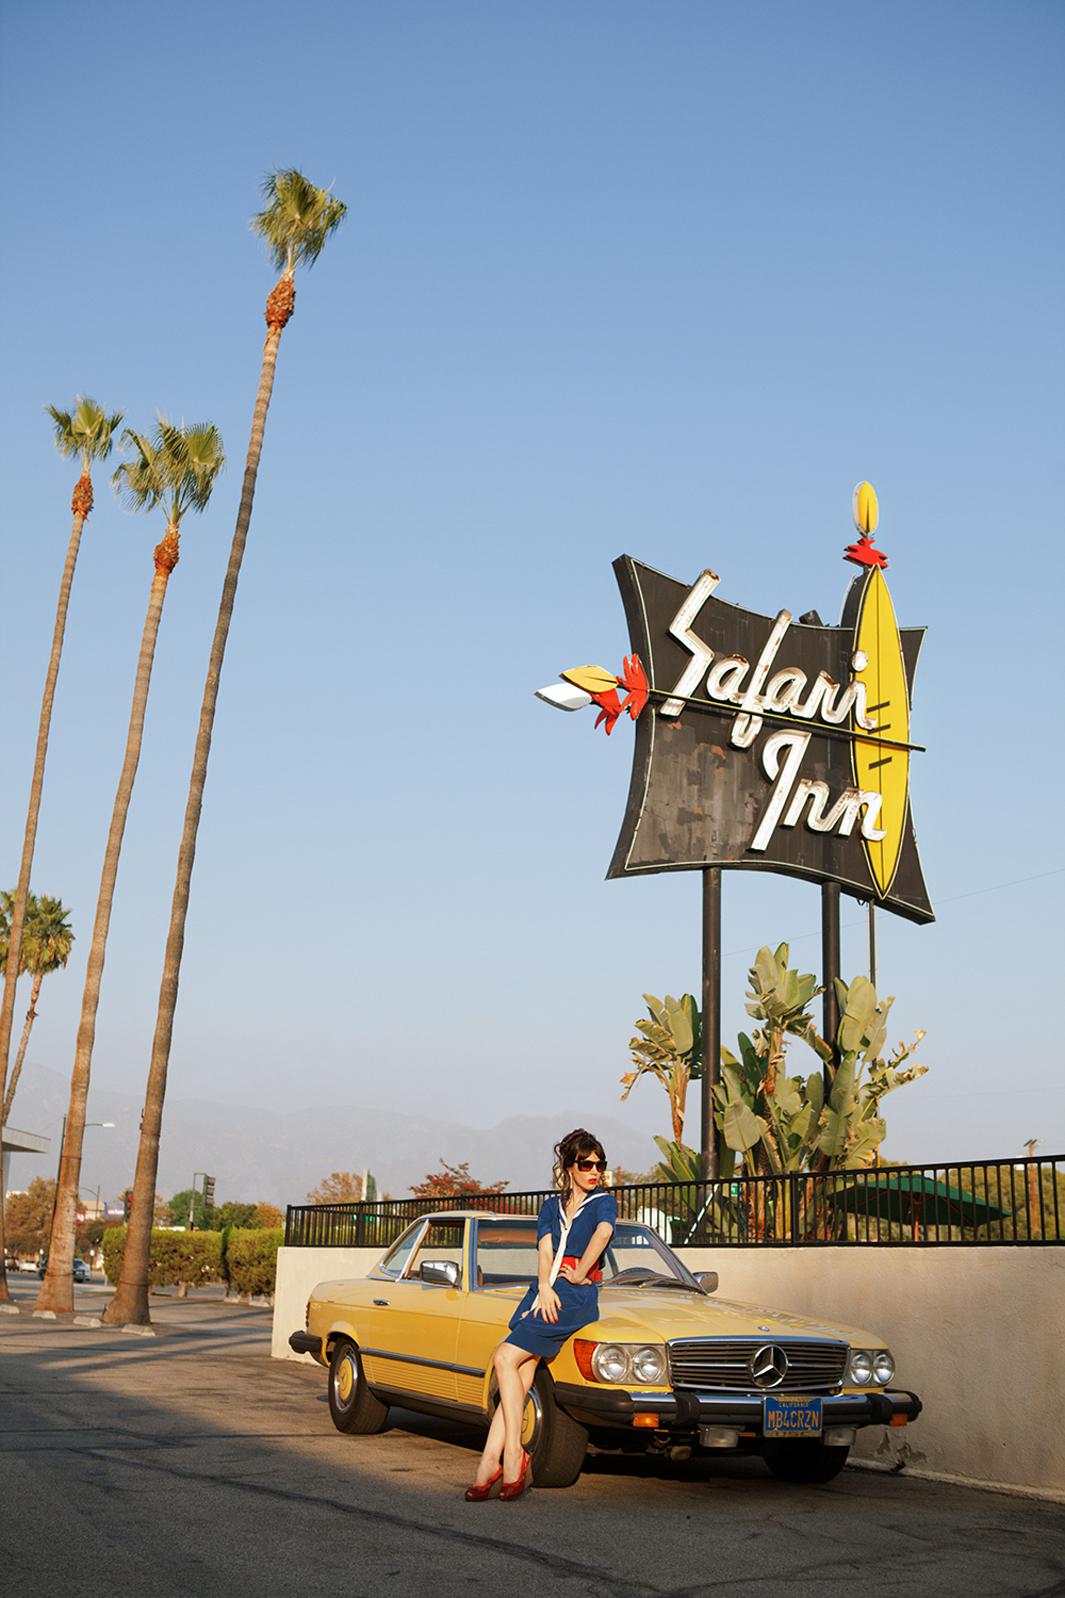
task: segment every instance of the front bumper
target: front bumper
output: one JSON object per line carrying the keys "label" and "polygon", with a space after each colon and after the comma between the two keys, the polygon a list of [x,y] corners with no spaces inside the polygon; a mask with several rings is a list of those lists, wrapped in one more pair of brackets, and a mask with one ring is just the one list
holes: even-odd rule
{"label": "front bumper", "polygon": [[[680,1390],[659,1393],[556,1382],[555,1399],[568,1414],[585,1425],[631,1429],[637,1415],[652,1413],[660,1418],[659,1430],[686,1433],[707,1425],[733,1428],[762,1435],[763,1395]],[[917,1419],[923,1406],[916,1394],[905,1390],[880,1390],[873,1392],[828,1394],[823,1397],[824,1428],[899,1424]]]}
{"label": "front bumper", "polygon": [[320,1360],[322,1355],[322,1337],[298,1330],[289,1335],[288,1343],[295,1353],[309,1353]]}

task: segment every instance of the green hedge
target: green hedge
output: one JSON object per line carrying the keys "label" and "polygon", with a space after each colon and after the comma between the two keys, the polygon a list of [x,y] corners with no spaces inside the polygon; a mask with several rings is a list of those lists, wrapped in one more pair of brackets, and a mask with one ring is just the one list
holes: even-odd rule
{"label": "green hedge", "polygon": [[[151,1233],[149,1284],[153,1287],[184,1283],[192,1287],[222,1280],[222,1233],[205,1231],[183,1232],[155,1229]],[[118,1227],[105,1232],[102,1242],[105,1272],[110,1283],[117,1283],[120,1277],[126,1239],[126,1227]]]}
{"label": "green hedge", "polygon": [[[184,1232],[155,1229],[151,1235],[149,1282],[152,1288],[185,1283],[191,1287],[224,1280],[231,1291],[241,1294],[263,1296],[274,1292],[277,1252],[283,1241],[283,1228],[227,1229],[222,1232],[206,1231]],[[107,1230],[102,1241],[105,1274],[113,1285],[120,1277],[126,1238],[125,1226]]]}
{"label": "green hedge", "polygon": [[251,1295],[266,1295],[274,1293],[277,1254],[284,1238],[284,1228],[258,1228],[254,1229],[233,1229],[229,1232],[226,1253],[228,1280],[231,1291]]}

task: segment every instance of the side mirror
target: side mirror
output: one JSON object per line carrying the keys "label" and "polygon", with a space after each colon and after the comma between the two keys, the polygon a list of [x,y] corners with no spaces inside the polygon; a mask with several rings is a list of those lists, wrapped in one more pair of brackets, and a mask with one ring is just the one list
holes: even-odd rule
{"label": "side mirror", "polygon": [[457,1288],[460,1283],[460,1267],[457,1262],[450,1260],[426,1260],[421,1263],[419,1273],[421,1281],[434,1285],[443,1285]]}
{"label": "side mirror", "polygon": [[717,1290],[719,1283],[719,1273],[711,1269],[694,1273],[696,1280],[704,1293],[708,1295],[712,1294]]}

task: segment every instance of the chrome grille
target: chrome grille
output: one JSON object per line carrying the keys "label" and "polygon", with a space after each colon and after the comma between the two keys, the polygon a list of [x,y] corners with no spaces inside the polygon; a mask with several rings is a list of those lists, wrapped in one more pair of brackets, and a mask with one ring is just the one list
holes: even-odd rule
{"label": "chrome grille", "polygon": [[[762,1337],[741,1339],[703,1338],[675,1340],[668,1345],[671,1384],[675,1387],[752,1392],[827,1392],[842,1386],[849,1345],[838,1341],[780,1338],[768,1334]],[[768,1347],[783,1350],[788,1366],[781,1380],[768,1387],[761,1387],[750,1375],[750,1362],[759,1351]]]}

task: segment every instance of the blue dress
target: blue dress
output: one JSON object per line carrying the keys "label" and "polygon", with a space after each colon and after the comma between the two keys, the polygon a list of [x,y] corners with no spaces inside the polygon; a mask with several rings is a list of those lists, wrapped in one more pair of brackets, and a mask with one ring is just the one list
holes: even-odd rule
{"label": "blue dress", "polygon": [[[509,1322],[510,1329],[506,1341],[546,1359],[553,1358],[570,1336],[598,1318],[598,1290],[594,1283],[574,1284],[558,1274],[552,1285],[560,1301],[558,1320],[553,1324],[531,1310],[539,1290],[535,1282],[526,1292]],[[617,1203],[612,1193],[598,1189],[582,1201],[572,1221],[565,1244],[564,1256],[582,1257],[597,1226],[604,1222],[614,1228],[617,1218]],[[554,1195],[545,1202],[538,1217],[537,1242],[547,1235],[551,1236],[554,1255],[557,1259],[565,1222],[564,1205],[561,1195]]]}

